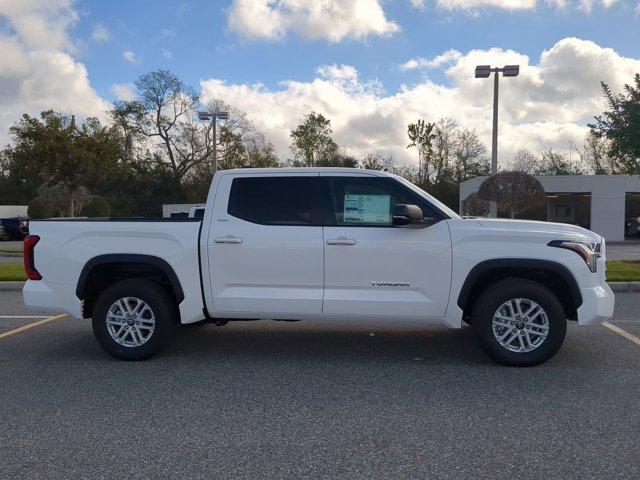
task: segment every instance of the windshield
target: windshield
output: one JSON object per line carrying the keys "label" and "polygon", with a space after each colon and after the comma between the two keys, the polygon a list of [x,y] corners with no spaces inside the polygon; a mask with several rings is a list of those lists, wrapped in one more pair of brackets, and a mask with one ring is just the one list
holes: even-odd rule
{"label": "windshield", "polygon": [[405,179],[399,176],[395,176],[400,182],[420,195],[427,198],[431,203],[444,212],[452,218],[458,219],[462,218],[458,214],[443,203],[438,200],[419,187]]}

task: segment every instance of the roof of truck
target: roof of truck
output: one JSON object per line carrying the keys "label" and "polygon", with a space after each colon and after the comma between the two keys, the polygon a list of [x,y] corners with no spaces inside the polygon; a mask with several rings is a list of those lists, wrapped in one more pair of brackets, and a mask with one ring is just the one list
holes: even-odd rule
{"label": "roof of truck", "polygon": [[366,174],[380,176],[393,176],[393,174],[387,172],[357,168],[333,167],[290,167],[284,168],[276,167],[274,168],[242,168],[219,171],[218,173],[290,173],[343,173],[341,174],[350,173]]}

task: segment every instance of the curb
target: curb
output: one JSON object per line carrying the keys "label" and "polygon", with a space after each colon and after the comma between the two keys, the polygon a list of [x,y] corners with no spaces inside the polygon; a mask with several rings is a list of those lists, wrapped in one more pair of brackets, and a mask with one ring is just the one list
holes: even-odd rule
{"label": "curb", "polygon": [[20,253],[14,253],[4,252],[0,252],[0,257],[11,257],[22,258],[24,254]]}
{"label": "curb", "polygon": [[609,285],[614,292],[640,292],[640,282],[637,282],[609,282]]}
{"label": "curb", "polygon": [[25,283],[26,282],[20,281],[0,281],[0,291],[21,291]]}

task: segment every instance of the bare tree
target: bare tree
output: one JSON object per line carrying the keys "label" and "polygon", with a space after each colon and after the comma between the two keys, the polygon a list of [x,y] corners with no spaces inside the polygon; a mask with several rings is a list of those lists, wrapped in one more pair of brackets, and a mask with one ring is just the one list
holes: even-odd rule
{"label": "bare tree", "polygon": [[539,181],[533,176],[523,172],[513,171],[505,171],[492,176],[486,179],[481,185],[478,191],[478,198],[487,201],[495,201],[500,206],[510,211],[511,218],[515,218],[515,215],[520,211],[543,204],[545,197],[545,193],[543,188]]}
{"label": "bare tree", "polygon": [[584,173],[585,169],[582,164],[575,145],[570,143],[567,148],[562,150],[558,150],[548,146],[540,152],[539,163],[534,173],[538,175],[579,175]]}
{"label": "bare tree", "polygon": [[584,141],[579,151],[580,156],[582,161],[594,174],[598,175],[615,174],[621,172],[615,160],[609,155],[610,147],[606,138],[597,134],[592,129],[585,137]]}
{"label": "bare tree", "polygon": [[480,140],[476,131],[463,128],[457,128],[455,135],[455,141],[453,145],[453,156],[451,168],[456,182],[460,183],[471,178],[489,174],[490,169],[486,146]]}
{"label": "bare tree", "polygon": [[112,117],[128,136],[138,139],[156,151],[149,159],[167,164],[173,173],[176,179],[180,180],[195,166],[209,159],[212,148],[212,143],[208,132],[210,125],[201,123],[196,115],[200,105],[198,95],[174,74],[166,70],[158,70],[141,75],[136,82],[136,100],[116,102],[111,112]]}
{"label": "bare tree", "polygon": [[364,157],[360,159],[359,164],[360,167],[365,169],[383,171],[392,171],[395,166],[395,162],[394,158],[392,154],[384,154],[380,152],[376,152],[374,153],[365,155]]}
{"label": "bare tree", "polygon": [[527,149],[523,148],[515,152],[512,163],[512,168],[514,171],[518,171],[533,175],[537,171],[539,159],[536,154]]}

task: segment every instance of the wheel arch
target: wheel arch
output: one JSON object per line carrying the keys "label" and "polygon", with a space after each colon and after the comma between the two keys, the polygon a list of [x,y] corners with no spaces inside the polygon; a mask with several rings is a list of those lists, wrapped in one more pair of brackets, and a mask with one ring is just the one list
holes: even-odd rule
{"label": "wheel arch", "polygon": [[538,259],[504,258],[483,261],[473,267],[468,274],[461,288],[457,301],[458,306],[463,310],[463,319],[468,320],[476,300],[485,289],[497,281],[508,278],[521,278],[533,280],[550,289],[558,298],[562,304],[568,319],[577,320],[577,310],[583,302],[580,289],[574,275],[566,266],[554,261]]}
{"label": "wheel arch", "polygon": [[164,287],[175,299],[177,306],[184,300],[184,293],[179,279],[171,265],[163,259],[152,255],[138,254],[106,254],[91,258],[84,266],[80,274],[76,288],[76,296],[83,301],[83,318],[90,317],[96,299],[100,292],[110,285],[118,281],[133,278],[144,278],[156,281]]}

